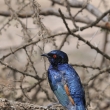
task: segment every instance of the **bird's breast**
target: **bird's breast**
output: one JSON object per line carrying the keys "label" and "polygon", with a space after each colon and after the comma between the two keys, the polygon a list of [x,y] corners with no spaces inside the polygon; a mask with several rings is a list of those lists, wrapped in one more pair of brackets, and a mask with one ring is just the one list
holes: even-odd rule
{"label": "bird's breast", "polygon": [[52,89],[53,91],[53,89],[57,89],[57,86],[60,82],[61,84],[62,78],[62,77],[60,73],[55,69],[50,69],[48,72],[48,78],[50,85]]}

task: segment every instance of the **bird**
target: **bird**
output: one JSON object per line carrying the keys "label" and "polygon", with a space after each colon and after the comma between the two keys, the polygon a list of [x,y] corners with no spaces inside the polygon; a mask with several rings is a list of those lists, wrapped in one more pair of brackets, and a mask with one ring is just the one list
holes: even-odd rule
{"label": "bird", "polygon": [[48,79],[51,89],[57,98],[60,104],[67,110],[86,110],[86,109],[85,92],[83,87],[79,76],[73,67],[69,64],[68,63],[69,60],[67,54],[65,52],[58,50],[53,50],[48,53],[45,53],[40,56],[42,56],[47,57],[50,63],[50,65],[48,69]]}

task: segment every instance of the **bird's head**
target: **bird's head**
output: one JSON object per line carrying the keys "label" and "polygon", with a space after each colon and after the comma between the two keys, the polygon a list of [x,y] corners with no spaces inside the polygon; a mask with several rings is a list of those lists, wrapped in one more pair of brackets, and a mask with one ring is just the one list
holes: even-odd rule
{"label": "bird's head", "polygon": [[62,51],[58,50],[54,50],[46,54],[42,54],[41,56],[43,56],[47,57],[52,66],[56,66],[60,64],[63,64],[68,63],[68,57],[66,53]]}

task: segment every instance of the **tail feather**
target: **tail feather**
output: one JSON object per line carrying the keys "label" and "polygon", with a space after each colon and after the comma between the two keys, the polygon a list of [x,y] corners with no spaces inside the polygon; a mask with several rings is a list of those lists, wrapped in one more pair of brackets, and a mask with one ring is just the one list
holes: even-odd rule
{"label": "tail feather", "polygon": [[75,106],[71,105],[73,106],[68,106],[66,110],[78,110],[76,108],[76,104]]}
{"label": "tail feather", "polygon": [[76,110],[86,110],[85,106],[83,105],[77,105],[76,108]]}
{"label": "tail feather", "polygon": [[76,106],[71,105],[73,106],[69,106],[65,109],[68,110],[86,110],[85,106],[83,105],[74,105]]}

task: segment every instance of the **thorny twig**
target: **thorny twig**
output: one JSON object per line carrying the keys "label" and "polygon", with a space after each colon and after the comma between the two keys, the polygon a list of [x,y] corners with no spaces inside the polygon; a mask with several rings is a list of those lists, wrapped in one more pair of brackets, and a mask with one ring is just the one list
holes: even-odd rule
{"label": "thorny twig", "polygon": [[[20,24],[23,31],[24,35],[28,36],[28,40],[24,39],[24,45],[22,42],[22,45],[12,49],[10,50],[12,51],[7,54],[3,55],[4,56],[0,58],[0,64],[3,65],[3,68],[13,70],[13,74],[17,73],[17,75],[23,76],[19,82],[20,82],[20,87],[22,91],[23,94],[22,94],[17,98],[14,99],[23,99],[24,96],[30,99],[38,101],[39,99],[34,97],[36,97],[41,91],[47,96],[43,100],[47,101],[48,99],[52,102],[54,101],[53,100],[50,96],[47,90],[48,89],[43,86],[43,83],[45,83],[46,78],[41,78],[40,75],[43,76],[43,73],[47,74],[45,73],[47,72],[46,67],[46,61],[44,61],[44,65],[45,67],[44,71],[45,72],[40,73],[39,72],[38,70],[42,71],[42,67],[36,70],[37,65],[35,65],[33,61],[31,56],[33,55],[34,48],[35,46],[41,44],[39,43],[43,43],[43,46],[39,46],[41,50],[40,51],[44,52],[45,50],[45,46],[47,45],[48,41],[52,43],[55,47],[56,48],[57,47],[55,42],[51,39],[57,36],[60,37],[64,37],[62,41],[61,40],[60,45],[58,49],[61,50],[69,35],[70,35],[77,38],[81,41],[82,41],[86,44],[92,49],[96,50],[98,55],[100,53],[103,57],[105,59],[110,60],[110,56],[107,53],[107,51],[105,55],[105,51],[107,47],[105,45],[103,51],[97,47],[93,45],[90,41],[85,40],[81,35],[77,35],[76,32],[80,31],[80,32],[86,29],[93,27],[99,27],[105,29],[110,30],[110,24],[107,19],[107,14],[110,13],[110,9],[104,13],[100,13],[96,16],[95,14],[98,10],[93,9],[94,5],[93,7],[90,3],[83,2],[86,4],[71,4],[75,1],[71,1],[67,0],[63,4],[63,2],[59,2],[59,0],[52,0],[54,5],[53,4],[53,8],[45,9],[40,11],[38,3],[34,0],[31,1],[25,5],[18,11],[16,12],[9,2],[5,0],[5,2],[8,7],[10,12],[0,11],[0,15],[3,16],[7,17],[11,16],[11,18],[1,27],[1,31],[6,26],[14,19],[16,19]],[[87,89],[87,97],[88,101],[87,106],[91,106],[90,102],[94,101],[94,100],[91,96],[90,88],[95,89],[93,90],[99,93],[101,90],[94,86],[98,80],[100,84],[101,80],[102,82],[108,78],[110,70],[110,67],[106,67],[104,68],[97,66],[92,66],[81,64],[75,64],[75,63],[70,65],[74,66],[89,69],[93,71],[93,69],[96,73],[91,74],[93,73],[84,74],[88,71],[84,71],[83,77],[86,78],[86,74],[90,76],[87,80],[84,81],[85,89]],[[48,16],[52,16],[52,15],[60,17],[62,19],[67,30],[67,32],[55,33],[57,34],[51,35],[50,33],[46,27],[42,22],[41,16],[39,15]],[[25,52],[24,54],[28,57],[28,61],[24,64],[25,66],[25,70],[23,71],[14,67],[9,64],[11,63],[4,63],[9,61],[6,60],[11,58],[8,56],[10,56],[16,53],[17,52],[22,52],[19,50],[24,50]],[[33,37],[29,32],[27,27],[20,18],[25,18],[27,19],[28,17],[32,18],[36,22],[36,26],[40,29],[39,33],[35,34],[37,36]],[[89,21],[86,17],[79,17],[80,12],[84,10],[85,9],[86,9],[97,17],[97,18],[94,22],[91,18]],[[59,4],[68,9],[68,14],[64,12],[64,14],[59,10],[60,13],[54,8],[55,4]],[[31,78],[35,79],[35,83],[33,79],[30,83],[29,87],[23,88],[24,86],[24,78]],[[106,81],[108,85],[106,85],[106,88],[101,92],[103,92],[104,100],[99,98],[97,99],[103,101],[106,100],[104,99],[110,100],[105,94],[106,90],[108,89],[110,84]],[[67,19],[71,20],[76,27],[75,29],[70,29],[65,19]],[[81,8],[75,15],[72,15],[71,10],[72,7],[76,7],[74,6]],[[31,6],[32,10],[26,13],[19,13],[27,6]],[[87,24],[88,25],[78,28],[75,22],[78,22]],[[35,76],[28,72],[28,70],[30,67],[29,63],[30,65],[31,63],[33,71],[36,73]],[[28,97],[27,92],[29,93],[33,91],[35,91],[34,96],[33,94],[32,99],[30,96]],[[97,100],[97,105],[97,106],[93,108],[101,108],[98,104],[99,104]],[[109,106],[108,101],[105,107],[102,107],[105,109]],[[91,9],[96,10],[94,11],[96,12],[91,12],[90,7],[91,5]],[[106,38],[105,40],[105,44],[109,43],[108,42]],[[105,77],[101,79],[101,74]],[[102,59],[102,63],[106,64],[106,60],[104,63]],[[31,48],[31,52],[27,50]],[[45,110],[49,107],[44,107]],[[75,0],[78,3],[80,3],[79,1]],[[103,23],[99,21],[104,21]],[[108,73],[106,74],[102,74],[103,73]],[[26,23],[27,25],[27,21],[26,19]],[[37,57],[39,56],[37,53]],[[12,60],[9,62],[13,61],[13,58]],[[36,38],[39,37],[40,35],[40,38]],[[64,1],[65,1],[65,0],[61,0]],[[102,110],[104,109],[99,109]]]}

